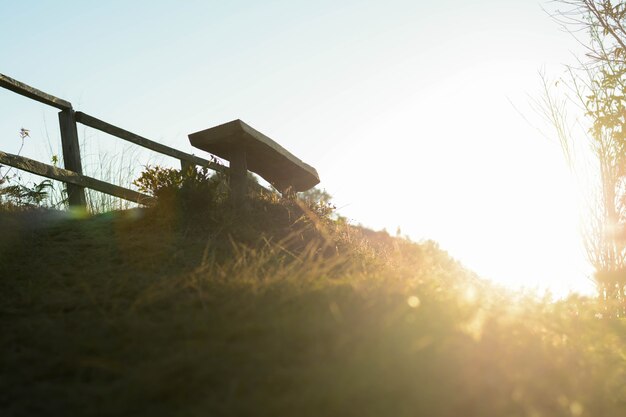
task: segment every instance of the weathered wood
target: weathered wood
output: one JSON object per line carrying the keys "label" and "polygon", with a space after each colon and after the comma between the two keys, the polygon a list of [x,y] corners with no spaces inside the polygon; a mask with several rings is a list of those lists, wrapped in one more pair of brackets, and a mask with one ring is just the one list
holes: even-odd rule
{"label": "weathered wood", "polygon": [[150,204],[154,202],[154,198],[148,195],[144,194],[115,185],[90,177],[79,174],[65,169],[59,168],[46,164],[21,156],[0,152],[0,163],[4,164],[38,175],[72,184],[76,186],[89,188],[127,200],[142,204]]}
{"label": "weathered wood", "polygon": [[72,109],[71,103],[67,101],[48,94],[21,82],[0,73],[0,86],[16,93],[32,99],[57,108],[61,110],[67,110]]}
{"label": "weathered wood", "polygon": [[247,179],[247,161],[245,148],[239,148],[232,151],[231,154],[229,178],[229,184],[231,192],[230,196],[232,203],[236,206],[241,206],[245,204],[246,196],[248,190]]}
{"label": "weathered wood", "polygon": [[192,146],[202,149],[232,162],[234,155],[240,149],[246,149],[247,169],[258,174],[283,193],[290,189],[294,192],[305,191],[318,184],[320,180],[316,170],[296,157],[273,140],[249,126],[240,120],[235,120],[228,123],[188,135]]}
{"label": "weathered wood", "polygon": [[82,112],[76,112],[76,121],[85,125],[99,130],[138,145],[154,151],[163,154],[176,158],[182,161],[186,161],[193,164],[207,167],[216,171],[225,172],[225,167],[214,162],[194,156],[143,137],[98,119]]}
{"label": "weathered wood", "polygon": [[[14,155],[3,153],[3,162],[21,169],[51,178],[66,182],[69,204],[73,206],[86,207],[85,187],[92,188],[122,198],[133,201],[140,199],[147,201],[152,198],[146,195],[82,175],[82,167],[76,122],[78,122],[159,153],[180,159],[182,171],[201,166],[223,173],[228,173],[229,169],[218,163],[186,153],[150,140],[81,112],[74,112],[71,103],[41,91],[5,75],[0,73],[0,86],[16,93],[62,110],[59,114],[59,119],[65,170]],[[235,175],[234,183],[239,193],[245,195],[247,177],[245,168],[244,175]],[[254,183],[255,189],[267,191],[264,187]],[[245,153],[242,162],[245,167]]]}
{"label": "weathered wood", "polygon": [[[61,135],[64,163],[64,167],[68,170],[82,175],[82,166],[79,143],[74,111],[70,109],[61,111],[58,115],[59,119]],[[86,200],[84,188],[68,182],[67,186],[68,200],[70,206],[86,208]]]}

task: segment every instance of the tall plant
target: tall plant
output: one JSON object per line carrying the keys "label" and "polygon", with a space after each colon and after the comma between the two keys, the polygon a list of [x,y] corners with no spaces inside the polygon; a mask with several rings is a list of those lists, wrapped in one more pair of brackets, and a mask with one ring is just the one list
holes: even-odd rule
{"label": "tall plant", "polygon": [[584,240],[589,261],[596,270],[595,278],[599,294],[608,304],[618,304],[615,313],[621,315],[626,313],[626,97],[626,32],[625,28],[626,4],[609,0],[557,0],[558,4],[566,6],[565,10],[556,11],[554,18],[586,47],[586,59],[581,60],[578,68],[568,68],[568,77],[564,80],[567,88],[564,100],[555,99],[551,93],[550,84],[544,79],[544,97],[541,102],[543,112],[555,128],[565,156],[572,168],[578,169],[580,162],[575,157],[574,149],[578,146],[578,137],[572,134],[566,110],[568,103],[578,106],[584,112],[585,140],[593,160],[596,181],[589,202],[589,209],[584,228]]}

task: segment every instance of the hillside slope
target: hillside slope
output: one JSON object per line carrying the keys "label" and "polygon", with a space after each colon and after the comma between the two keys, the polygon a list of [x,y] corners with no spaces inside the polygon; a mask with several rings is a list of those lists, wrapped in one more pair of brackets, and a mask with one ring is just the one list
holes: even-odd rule
{"label": "hillside slope", "polygon": [[3,213],[0,220],[0,416],[72,415],[84,416],[532,416],[624,416],[626,411],[626,330],[621,320],[599,320],[590,301],[574,299],[557,304],[505,292],[484,283],[431,242],[418,244],[338,223],[301,207],[272,203],[254,207],[246,214],[216,210],[197,217],[153,209],[36,224],[32,217]]}

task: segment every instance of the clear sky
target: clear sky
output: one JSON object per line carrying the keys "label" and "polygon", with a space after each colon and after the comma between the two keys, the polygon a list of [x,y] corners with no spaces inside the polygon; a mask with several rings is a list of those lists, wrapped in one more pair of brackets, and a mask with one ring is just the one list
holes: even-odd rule
{"label": "clear sky", "polygon": [[[552,7],[551,3],[528,0],[510,0],[260,1],[0,1],[0,72],[72,102],[75,108],[152,139],[201,155],[189,146],[187,134],[238,118],[274,139],[316,169],[343,214],[358,223],[395,233],[397,227],[414,240],[432,239],[481,275],[509,285],[548,288],[559,295],[570,289],[590,292],[589,272],[579,242],[576,192],[557,145],[539,133],[539,118],[528,103],[541,94],[538,70],[557,77],[580,47],[550,19],[541,7]],[[20,127],[32,130],[22,154],[45,161],[60,148],[55,110],[0,89],[0,151],[17,152]],[[86,128],[79,133],[92,144],[91,151],[122,152],[125,145]],[[146,155],[140,154],[137,164],[146,163]]]}

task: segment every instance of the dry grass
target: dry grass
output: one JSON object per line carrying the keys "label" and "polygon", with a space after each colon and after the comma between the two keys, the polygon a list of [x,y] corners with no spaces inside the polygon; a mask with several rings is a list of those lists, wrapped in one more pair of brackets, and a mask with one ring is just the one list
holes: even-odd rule
{"label": "dry grass", "polygon": [[[577,299],[556,303],[505,292],[487,285],[432,243],[417,244],[333,222],[297,220],[292,211],[269,204],[251,214],[224,213],[192,228],[177,215],[148,212],[61,221],[45,228],[29,228],[13,217],[1,218],[0,264],[0,414],[4,416],[57,415],[252,416],[623,416],[626,412],[625,328],[621,320],[597,320],[593,301]],[[285,216],[269,224],[267,216]]]}

